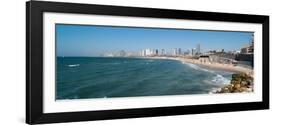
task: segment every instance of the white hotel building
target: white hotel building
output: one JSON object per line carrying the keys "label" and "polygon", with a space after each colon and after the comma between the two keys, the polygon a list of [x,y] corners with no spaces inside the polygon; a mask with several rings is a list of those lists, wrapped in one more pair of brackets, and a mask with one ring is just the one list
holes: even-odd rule
{"label": "white hotel building", "polygon": [[141,50],[140,55],[143,56],[151,56],[160,55],[161,54],[161,55],[166,53],[164,49],[161,50],[161,53],[160,53],[158,49],[143,49],[145,50]]}

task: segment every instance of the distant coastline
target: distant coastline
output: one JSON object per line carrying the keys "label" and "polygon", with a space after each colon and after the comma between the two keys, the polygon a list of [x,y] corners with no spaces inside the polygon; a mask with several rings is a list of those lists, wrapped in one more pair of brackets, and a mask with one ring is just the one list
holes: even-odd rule
{"label": "distant coastline", "polygon": [[[201,62],[197,59],[188,58],[180,57],[159,56],[141,57],[135,56],[137,57],[131,56],[133,57],[109,57],[111,58],[128,58],[145,59],[159,59],[174,60],[179,61],[185,63],[189,63],[197,65],[203,68],[215,69],[220,70],[233,72],[238,73],[243,73],[248,75],[252,77],[253,77],[253,69],[252,69],[231,64],[226,64],[214,62]],[[64,56],[58,56],[56,57],[63,58],[64,58]],[[102,57],[104,56],[100,57],[98,58],[109,58],[107,57]],[[89,58],[92,56],[84,56]],[[72,57],[72,56],[66,56],[68,57]],[[77,57],[78,56],[74,56],[73,57]]]}
{"label": "distant coastline", "polygon": [[180,57],[146,57],[144,58],[155,59],[164,59],[175,60],[180,61],[186,63],[190,63],[195,64],[200,66],[209,68],[214,69],[218,69],[222,70],[235,72],[238,73],[244,73],[251,76],[253,75],[253,70],[251,69],[239,66],[236,66],[232,64],[226,64],[211,62],[212,63],[208,62],[207,63],[201,62],[197,59],[191,59]]}
{"label": "distant coastline", "polygon": [[[226,64],[214,62],[201,62],[197,59],[188,58],[180,57],[159,56],[141,57],[135,56],[137,57],[131,56],[133,57],[109,57],[111,58],[128,58],[145,59],[159,59],[174,60],[179,61],[185,63],[189,63],[197,65],[202,67],[203,68],[216,69],[220,70],[229,71],[237,73],[243,73],[253,77],[253,69],[252,69],[231,64]],[[58,56],[56,57],[63,58],[64,58],[64,56]],[[109,58],[107,57],[102,57],[104,56],[100,57],[98,58]],[[66,56],[69,57],[78,57],[76,56]],[[91,56],[84,56],[87,57],[91,58]]]}

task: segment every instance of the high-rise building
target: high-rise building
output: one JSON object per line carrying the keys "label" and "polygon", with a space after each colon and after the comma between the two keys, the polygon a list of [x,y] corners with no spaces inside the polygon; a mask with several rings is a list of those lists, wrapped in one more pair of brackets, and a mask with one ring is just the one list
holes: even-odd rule
{"label": "high-rise building", "polygon": [[174,48],[173,51],[173,55],[176,56],[177,54],[177,48]]}
{"label": "high-rise building", "polygon": [[194,49],[191,49],[191,55],[194,56],[196,55],[196,48],[192,48]]}
{"label": "high-rise building", "polygon": [[161,55],[166,55],[165,49],[161,49]]}
{"label": "high-rise building", "polygon": [[141,51],[141,56],[146,56],[146,51],[144,50]]}
{"label": "high-rise building", "polygon": [[145,49],[146,56],[150,56],[151,54],[151,53],[150,49]]}
{"label": "high-rise building", "polygon": [[189,55],[190,53],[189,49],[187,49],[183,54],[185,55]]}
{"label": "high-rise building", "polygon": [[192,56],[192,49],[189,49],[189,55]]}
{"label": "high-rise building", "polygon": [[158,55],[158,49],[156,49],[156,55]]}
{"label": "high-rise building", "polygon": [[123,57],[126,56],[126,52],[123,50],[122,49],[119,53],[119,56]]}
{"label": "high-rise building", "polygon": [[156,52],[157,49],[153,49],[152,52],[153,50],[153,54],[151,55],[157,55]]}
{"label": "high-rise building", "polygon": [[178,48],[178,55],[181,55],[182,54],[181,49],[182,48]]}
{"label": "high-rise building", "polygon": [[200,44],[197,44],[196,49],[196,55],[200,55],[201,53],[201,49],[200,51],[201,47],[200,49]]}
{"label": "high-rise building", "polygon": [[174,48],[173,51],[173,55],[181,55],[182,53],[181,48]]}

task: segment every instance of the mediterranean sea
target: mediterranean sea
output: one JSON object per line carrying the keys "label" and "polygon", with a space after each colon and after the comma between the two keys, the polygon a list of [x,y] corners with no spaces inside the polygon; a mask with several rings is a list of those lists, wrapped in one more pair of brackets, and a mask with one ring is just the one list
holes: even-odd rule
{"label": "mediterranean sea", "polygon": [[56,100],[71,99],[79,99],[102,98],[127,97],[152,96],[173,95],[205,94],[207,94],[230,83],[231,77],[233,73],[229,72],[203,68],[196,65],[175,60],[161,59],[139,58],[103,57],[57,57],[56,62]]}

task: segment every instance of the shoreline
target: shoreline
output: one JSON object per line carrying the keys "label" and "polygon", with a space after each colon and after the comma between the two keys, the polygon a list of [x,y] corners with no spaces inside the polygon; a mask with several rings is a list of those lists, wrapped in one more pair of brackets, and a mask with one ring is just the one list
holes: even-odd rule
{"label": "shoreline", "polygon": [[194,64],[200,66],[204,68],[205,67],[211,69],[216,69],[220,70],[229,71],[237,73],[244,73],[248,75],[253,77],[253,70],[251,69],[239,66],[235,66],[231,64],[224,64],[212,62],[213,63],[209,62],[205,63],[198,61],[200,60],[194,59],[189,59],[181,57],[145,57],[148,59],[163,59],[174,60],[181,61],[181,62]]}
{"label": "shoreline", "polygon": [[231,82],[217,89],[210,92],[210,93],[214,94],[225,93],[238,93],[253,92],[253,71],[254,70],[239,66],[235,66],[231,64],[212,63],[208,62],[209,63],[203,63],[196,59],[189,59],[181,57],[148,57],[151,59],[165,59],[181,61],[182,62],[194,64],[202,67],[206,67],[212,69],[216,69],[220,70],[229,71],[235,72],[232,76]]}
{"label": "shoreline", "polygon": [[[253,76],[253,69],[251,69],[239,66],[236,66],[232,64],[225,64],[213,62],[201,62],[197,59],[193,59],[181,57],[166,57],[156,56],[154,57],[117,57],[120,58],[129,58],[146,59],[161,59],[174,60],[186,63],[189,63],[194,64],[200,66],[204,68],[215,69],[227,71],[230,71],[238,73],[244,73],[248,75]],[[110,57],[113,58],[117,58],[115,57]],[[61,58],[63,58],[62,56]]]}

